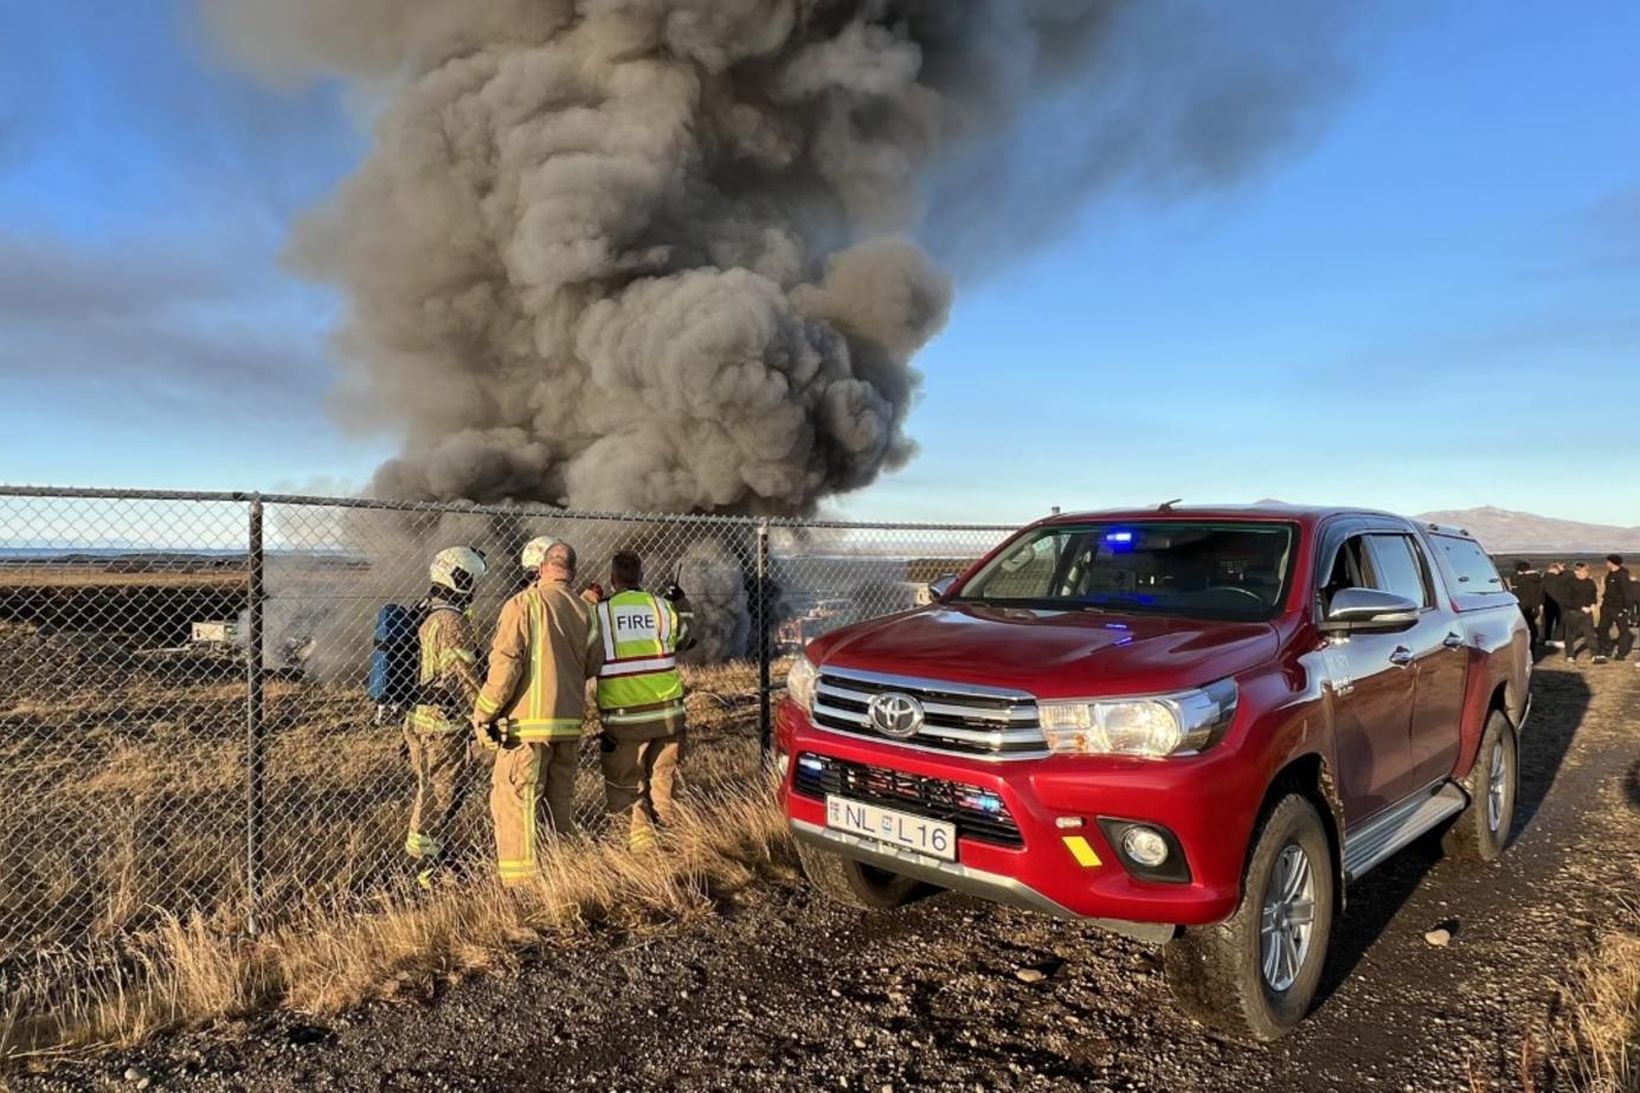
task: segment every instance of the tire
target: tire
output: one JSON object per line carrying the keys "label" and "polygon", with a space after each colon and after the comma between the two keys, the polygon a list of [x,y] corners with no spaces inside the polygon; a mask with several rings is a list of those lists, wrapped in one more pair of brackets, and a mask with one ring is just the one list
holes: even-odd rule
{"label": "tire", "polygon": [[[1210,926],[1186,929],[1163,949],[1164,975],[1182,1009],[1197,1020],[1236,1039],[1263,1042],[1275,1040],[1299,1023],[1310,1012],[1329,944],[1335,904],[1336,881],[1331,844],[1316,808],[1304,797],[1292,793],[1276,801],[1257,830],[1244,873],[1242,901],[1229,920]],[[1262,929],[1268,902],[1271,914],[1299,911],[1307,900],[1310,917],[1307,934],[1272,933],[1272,950],[1280,948],[1280,964],[1266,948]],[[1277,886],[1301,896],[1287,905],[1275,899]],[[1308,880],[1292,881],[1300,857]],[[1291,949],[1276,943],[1283,935],[1295,942]]]}
{"label": "tire", "polygon": [[1496,860],[1507,846],[1518,794],[1518,743],[1512,727],[1503,712],[1494,709],[1488,717],[1471,771],[1462,783],[1471,803],[1453,822],[1443,837],[1443,849],[1449,857],[1472,862],[1488,862]]}
{"label": "tire", "polygon": [[911,902],[922,894],[925,886],[916,880],[863,864],[836,853],[799,841],[796,846],[802,871],[811,884],[832,900],[859,909],[882,911],[895,909]]}

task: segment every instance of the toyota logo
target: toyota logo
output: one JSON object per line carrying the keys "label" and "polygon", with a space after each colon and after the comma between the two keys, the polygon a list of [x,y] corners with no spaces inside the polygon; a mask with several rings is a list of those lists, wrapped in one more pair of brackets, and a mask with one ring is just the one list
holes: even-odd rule
{"label": "toyota logo", "polygon": [[897,739],[907,739],[917,734],[924,722],[925,712],[923,705],[912,696],[896,692],[886,692],[874,696],[868,703],[868,715],[873,726],[885,735]]}

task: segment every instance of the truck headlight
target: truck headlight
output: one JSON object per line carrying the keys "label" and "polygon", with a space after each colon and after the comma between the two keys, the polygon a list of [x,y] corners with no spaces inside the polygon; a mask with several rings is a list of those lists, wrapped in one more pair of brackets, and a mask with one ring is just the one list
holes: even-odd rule
{"label": "truck headlight", "polygon": [[1211,743],[1233,718],[1238,697],[1234,681],[1224,680],[1201,688],[1166,695],[1077,702],[1040,702],[1038,708],[1040,723],[1050,751],[1067,754],[1094,754],[1157,757],[1197,751]]}
{"label": "truck headlight", "polygon": [[812,713],[816,685],[818,678],[818,671],[806,655],[798,655],[788,673],[785,686],[789,695],[805,712]]}

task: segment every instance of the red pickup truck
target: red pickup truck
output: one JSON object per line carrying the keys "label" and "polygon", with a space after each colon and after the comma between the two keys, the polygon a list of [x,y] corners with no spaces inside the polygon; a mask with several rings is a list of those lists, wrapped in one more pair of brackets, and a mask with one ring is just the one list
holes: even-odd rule
{"label": "red pickup truck", "polygon": [[1021,530],[918,610],[852,625],[815,640],[790,672],[774,735],[782,798],[808,879],[827,894],[861,907],[890,910],[937,886],[1084,921],[1164,946],[1165,975],[1182,1009],[1242,1038],[1275,1039],[1310,1010],[1345,884],[1442,824],[1448,852],[1484,861],[1498,857],[1508,839],[1517,787],[1517,740],[1527,715],[1531,660],[1524,619],[1489,558],[1470,535],[1373,511],[1276,506],[1162,509],[1055,516]]}

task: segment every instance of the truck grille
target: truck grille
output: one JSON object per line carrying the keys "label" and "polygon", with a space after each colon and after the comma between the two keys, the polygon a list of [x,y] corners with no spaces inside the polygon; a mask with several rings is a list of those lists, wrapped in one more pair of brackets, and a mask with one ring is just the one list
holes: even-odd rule
{"label": "truck grille", "polygon": [[822,802],[828,794],[955,824],[960,836],[1012,848],[1024,846],[1020,831],[1007,807],[996,793],[974,786],[804,752],[797,759],[794,777],[794,791]]}
{"label": "truck grille", "polygon": [[[1025,692],[884,675],[844,669],[821,668],[812,715],[816,725],[835,732],[988,759],[1032,759],[1047,755],[1045,741],[1038,725],[1036,699]],[[869,705],[874,696],[891,693],[908,696],[920,703],[924,711],[923,725],[914,736],[900,741],[881,732],[872,722]]]}

